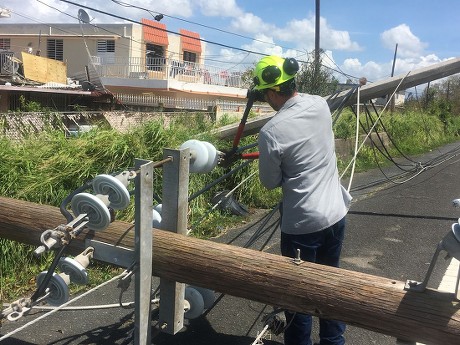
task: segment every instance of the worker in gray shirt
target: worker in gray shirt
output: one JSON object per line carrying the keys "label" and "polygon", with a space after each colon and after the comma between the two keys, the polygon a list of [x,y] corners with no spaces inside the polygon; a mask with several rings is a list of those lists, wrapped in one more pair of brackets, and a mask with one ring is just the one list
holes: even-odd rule
{"label": "worker in gray shirt", "polygon": [[[259,134],[259,175],[261,183],[269,190],[281,186],[283,194],[281,208],[281,252],[283,256],[295,257],[298,249],[302,260],[338,267],[345,228],[345,218],[351,198],[348,192],[341,186],[338,173],[330,110],[325,100],[319,96],[296,93],[295,76],[299,68],[298,62],[292,58],[283,58],[276,56],[269,56],[261,59],[254,70],[254,90],[261,92],[264,99],[276,112],[272,119],[263,126]],[[312,317],[306,314],[286,312],[287,327],[284,333],[285,345],[311,345],[311,335]],[[343,335],[346,326],[342,322],[320,318],[320,345],[341,345],[345,343]]]}

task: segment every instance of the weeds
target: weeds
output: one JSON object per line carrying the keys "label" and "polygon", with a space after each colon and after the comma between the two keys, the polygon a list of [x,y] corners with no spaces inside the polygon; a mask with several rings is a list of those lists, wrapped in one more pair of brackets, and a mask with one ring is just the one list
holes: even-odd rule
{"label": "weeds", "polygon": [[[124,134],[108,129],[96,129],[76,137],[66,137],[63,131],[49,129],[38,133],[24,130],[25,137],[18,142],[0,136],[0,195],[33,202],[59,206],[62,200],[74,190],[99,174],[118,172],[132,167],[136,157],[156,161],[162,160],[163,148],[177,148],[185,141],[194,137],[214,143],[221,151],[232,144],[218,141],[212,134],[213,125],[204,116],[188,114],[174,118],[167,127],[160,121],[148,122]],[[189,219],[193,229],[193,236],[208,238],[217,235],[236,222],[241,222],[241,218],[231,217],[217,210],[210,212],[212,196],[223,190],[230,190],[255,171],[253,178],[235,191],[234,198],[251,208],[271,208],[279,201],[281,193],[279,189],[268,191],[261,186],[257,175],[258,167],[255,161],[191,201]],[[423,113],[412,111],[384,115],[379,130],[385,128],[404,154],[416,154],[459,139],[460,116],[451,116],[444,111]],[[52,256],[45,256],[38,261],[31,255],[33,248],[4,239],[0,239],[0,300],[9,301],[23,295],[34,286],[33,277],[48,266]],[[189,195],[197,192],[229,170],[218,167],[208,174],[190,174]],[[334,127],[337,137],[353,138],[355,134],[355,116],[350,112],[344,112]],[[373,150],[365,146],[357,159],[357,172],[376,166]],[[92,265],[92,281],[100,281],[113,273],[113,268],[102,265]],[[161,170],[155,170],[154,190],[157,195],[161,195]],[[121,220],[132,221],[135,207],[131,207],[116,216]],[[256,136],[242,138],[241,147],[257,141]],[[218,125],[227,124],[233,120],[226,115]],[[392,155],[398,154],[394,148],[390,148]],[[17,274],[17,266],[22,268],[21,274]],[[345,163],[339,162],[342,170]],[[383,163],[381,154],[379,160]]]}

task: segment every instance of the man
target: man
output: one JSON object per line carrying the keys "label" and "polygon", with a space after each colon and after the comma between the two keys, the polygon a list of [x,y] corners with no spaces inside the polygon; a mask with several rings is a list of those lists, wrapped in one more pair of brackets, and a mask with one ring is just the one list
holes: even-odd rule
{"label": "man", "polygon": [[[301,95],[296,92],[295,76],[299,68],[297,61],[291,58],[286,59],[276,56],[270,56],[260,59],[254,71],[254,89],[263,94],[264,98],[276,112],[272,119],[263,126],[259,134],[259,174],[261,183],[269,190],[281,186],[283,195],[281,209],[281,252],[283,256],[295,257],[298,249],[302,260],[338,267],[345,227],[345,217],[351,197],[340,184],[337,166],[330,110],[326,102],[322,97],[313,95]],[[310,337],[312,321],[312,317],[306,314],[286,312],[287,327],[284,333],[285,345],[312,345]],[[320,345],[341,345],[345,343],[343,335],[346,326],[341,322],[320,318]]]}

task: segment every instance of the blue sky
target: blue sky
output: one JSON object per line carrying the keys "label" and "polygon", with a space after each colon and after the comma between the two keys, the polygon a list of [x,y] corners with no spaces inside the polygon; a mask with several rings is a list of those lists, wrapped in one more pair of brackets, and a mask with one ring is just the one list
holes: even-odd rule
{"label": "blue sky", "polygon": [[[395,47],[398,43],[398,57],[395,74],[400,74],[451,58],[460,56],[460,27],[458,20],[460,9],[460,0],[419,0],[415,1],[395,0],[321,0],[321,48],[327,51],[322,63],[357,78],[364,76],[373,81],[390,76]],[[135,20],[150,18],[158,12],[165,15],[162,21],[169,30],[176,31],[183,28],[200,33],[201,37],[209,41],[264,54],[274,54],[296,57],[300,60],[306,60],[314,47],[315,0],[291,1],[253,0],[118,0],[101,0],[77,1],[81,4]],[[75,15],[80,7],[57,0],[0,0],[0,7],[12,10],[10,18],[1,18],[0,23],[39,22],[53,23],[72,22],[71,18],[53,8]],[[233,64],[246,68],[252,66],[260,56],[207,43],[205,52],[218,65]],[[120,20],[86,9],[94,23],[120,22]],[[148,9],[152,12],[125,6],[130,4]]]}

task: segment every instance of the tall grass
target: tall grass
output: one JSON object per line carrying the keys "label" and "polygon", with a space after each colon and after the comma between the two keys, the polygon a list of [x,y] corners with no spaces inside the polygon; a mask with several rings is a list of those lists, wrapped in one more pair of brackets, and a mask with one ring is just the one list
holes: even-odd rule
{"label": "tall grass", "polygon": [[[111,173],[132,168],[136,157],[156,161],[162,160],[163,148],[177,148],[188,139],[197,138],[211,142],[220,150],[230,149],[231,142],[219,142],[212,134],[213,125],[201,114],[177,116],[167,127],[160,121],[146,123],[126,133],[120,133],[110,129],[97,129],[76,137],[66,137],[63,132],[50,129],[38,134],[31,134],[20,141],[13,141],[0,136],[0,195],[40,203],[59,206],[63,199],[77,188],[100,173]],[[235,220],[218,210],[210,212],[212,196],[221,191],[231,190],[244,179],[255,172],[254,176],[235,191],[234,195],[237,200],[250,207],[270,208],[280,200],[280,190],[268,191],[260,185],[257,173],[258,167],[255,161],[191,201],[189,216],[194,236],[207,238],[216,235]],[[403,152],[407,154],[419,153],[440,145],[459,139],[460,116],[440,117],[434,114],[410,111],[403,113],[385,114],[378,130],[385,128]],[[46,255],[39,260],[32,258],[33,248],[0,238],[0,300],[9,301],[20,296],[33,287],[33,277],[48,266],[52,256]],[[189,194],[196,193],[229,170],[222,167],[218,167],[208,174],[190,174]],[[347,111],[338,119],[335,129],[337,137],[354,138],[355,116]],[[371,149],[367,148],[360,153],[358,160],[358,170],[365,170],[375,165],[374,154]],[[161,168],[155,171],[154,188],[156,194],[161,196]],[[116,218],[130,221],[134,218],[134,206],[119,214]],[[110,270],[100,266],[95,267],[101,277],[110,276]],[[242,139],[241,146],[256,142],[256,135]],[[233,121],[228,117],[224,117],[225,124]],[[21,273],[17,274],[17,266],[22,268]]]}
{"label": "tall grass", "polygon": [[[460,115],[447,114],[443,113],[441,114],[430,111],[422,111],[419,109],[410,108],[402,111],[398,111],[393,113],[388,112],[383,115],[374,127],[374,132],[384,133],[385,132],[394,144],[387,147],[389,154],[393,157],[401,156],[401,152],[406,155],[413,155],[422,153],[450,142],[459,140],[460,136]],[[368,146],[363,146],[358,155],[357,164],[357,171],[360,171],[375,167],[377,163],[381,165],[391,164],[382,154]],[[335,134],[337,138],[349,139],[354,141],[356,128],[356,117],[350,110],[346,110],[340,116],[334,127]],[[378,117],[374,115],[371,121],[364,116],[361,117],[361,122],[366,129],[371,129]],[[339,161],[339,170],[343,170],[349,162]],[[360,135],[367,134],[366,130],[360,127]]]}

